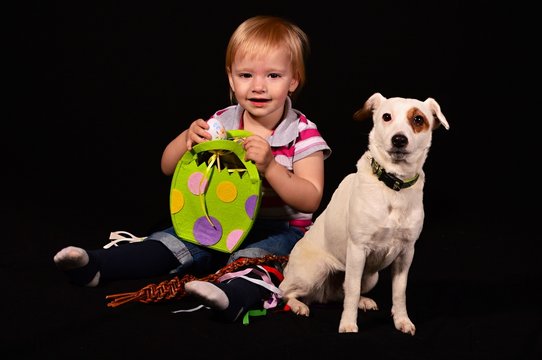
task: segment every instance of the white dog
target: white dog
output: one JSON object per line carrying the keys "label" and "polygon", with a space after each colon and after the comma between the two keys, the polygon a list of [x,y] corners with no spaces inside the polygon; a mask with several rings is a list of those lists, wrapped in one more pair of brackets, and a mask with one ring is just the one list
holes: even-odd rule
{"label": "white dog", "polygon": [[414,245],[422,230],[424,218],[423,191],[425,176],[422,168],[431,145],[432,133],[441,123],[448,130],[448,123],[436,101],[430,97],[424,101],[396,97],[387,99],[377,92],[367,100],[362,108],[355,112],[354,119],[359,120],[372,116],[373,126],[370,132],[368,149],[357,162],[357,172],[346,176],[335,191],[328,205],[304,236],[294,247],[284,272],[285,277],[280,287],[287,305],[298,315],[309,316],[309,304],[343,300],[343,310],[339,326],[339,333],[358,332],[357,318],[359,310],[377,310],[377,304],[372,299],[362,296],[376,285],[380,271],[391,265],[392,287],[392,314],[396,330],[415,335],[415,326],[407,315],[406,294],[408,272],[414,257]]}

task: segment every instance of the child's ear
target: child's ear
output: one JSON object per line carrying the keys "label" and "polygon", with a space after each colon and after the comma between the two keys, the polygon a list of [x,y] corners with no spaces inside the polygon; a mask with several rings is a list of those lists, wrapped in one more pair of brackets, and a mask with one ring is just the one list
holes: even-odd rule
{"label": "child's ear", "polygon": [[289,89],[289,93],[291,93],[295,92],[295,91],[299,85],[299,81],[297,77],[292,79],[290,83]]}

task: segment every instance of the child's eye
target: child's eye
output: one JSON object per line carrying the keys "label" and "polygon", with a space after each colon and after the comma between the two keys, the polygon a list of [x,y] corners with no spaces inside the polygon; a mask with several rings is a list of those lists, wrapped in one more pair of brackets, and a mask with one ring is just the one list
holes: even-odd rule
{"label": "child's eye", "polygon": [[249,73],[242,73],[238,75],[240,76],[238,77],[245,78],[250,78],[253,76]]}
{"label": "child's eye", "polygon": [[270,75],[269,73],[269,77],[274,78],[279,78],[280,76],[280,74],[275,73],[271,73]]}

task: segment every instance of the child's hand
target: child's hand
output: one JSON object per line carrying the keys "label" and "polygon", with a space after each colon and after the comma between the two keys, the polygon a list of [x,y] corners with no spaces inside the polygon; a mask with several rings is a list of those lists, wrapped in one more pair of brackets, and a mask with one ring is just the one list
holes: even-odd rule
{"label": "child's hand", "polygon": [[211,134],[208,132],[209,126],[205,120],[200,118],[191,123],[188,130],[186,137],[187,140],[186,145],[188,150],[192,149],[193,145],[203,142],[207,140],[211,140],[212,138]]}
{"label": "child's hand", "polygon": [[249,160],[254,162],[258,170],[261,174],[265,174],[265,172],[269,166],[274,160],[274,157],[269,144],[265,139],[257,135],[253,135],[248,137],[244,140],[245,160]]}

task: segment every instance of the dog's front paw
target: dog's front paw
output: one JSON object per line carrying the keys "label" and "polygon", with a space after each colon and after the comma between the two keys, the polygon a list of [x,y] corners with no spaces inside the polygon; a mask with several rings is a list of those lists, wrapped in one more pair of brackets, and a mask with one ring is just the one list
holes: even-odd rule
{"label": "dog's front paw", "polygon": [[416,329],[414,324],[412,323],[408,317],[404,318],[394,318],[394,322],[396,329],[406,334],[415,335],[415,333]]}
{"label": "dog's front paw", "polygon": [[339,327],[339,333],[357,333],[358,331],[358,327],[356,323],[352,323],[346,322],[341,320]]}
{"label": "dog's front paw", "polygon": [[287,305],[290,307],[291,311],[297,315],[305,316],[309,316],[309,307],[305,304],[298,300],[294,298],[292,298],[287,301]]}

